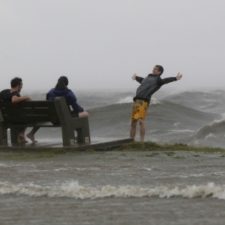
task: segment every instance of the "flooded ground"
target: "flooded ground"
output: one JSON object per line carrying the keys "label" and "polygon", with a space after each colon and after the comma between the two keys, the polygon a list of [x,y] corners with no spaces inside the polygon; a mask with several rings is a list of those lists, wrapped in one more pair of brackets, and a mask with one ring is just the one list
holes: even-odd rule
{"label": "flooded ground", "polygon": [[11,152],[0,152],[0,217],[1,225],[48,224],[60,225],[67,224],[97,224],[119,224],[124,225],[153,224],[167,225],[171,224],[184,225],[194,224],[215,225],[224,224],[225,214],[224,208],[225,204],[225,153],[202,153],[180,152],[150,152],[141,151],[85,152],[75,152],[55,154],[50,152],[46,153],[28,152],[21,153]]}

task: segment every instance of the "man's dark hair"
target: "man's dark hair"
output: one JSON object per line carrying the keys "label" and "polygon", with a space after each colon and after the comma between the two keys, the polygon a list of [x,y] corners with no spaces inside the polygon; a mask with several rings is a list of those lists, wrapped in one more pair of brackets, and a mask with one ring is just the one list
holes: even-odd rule
{"label": "man's dark hair", "polygon": [[160,72],[161,74],[159,75],[162,75],[164,71],[164,70],[163,66],[159,65],[156,65],[156,66]]}
{"label": "man's dark hair", "polygon": [[11,88],[14,88],[22,84],[22,79],[18,77],[16,77],[12,79],[11,82]]}
{"label": "man's dark hair", "polygon": [[68,85],[69,82],[67,77],[65,76],[61,76],[61,78],[60,76],[56,85],[56,88],[59,89],[66,89]]}

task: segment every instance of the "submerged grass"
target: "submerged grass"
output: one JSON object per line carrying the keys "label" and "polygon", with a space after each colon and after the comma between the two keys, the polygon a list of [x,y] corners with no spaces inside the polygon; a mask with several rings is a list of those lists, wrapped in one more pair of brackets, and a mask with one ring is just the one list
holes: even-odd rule
{"label": "submerged grass", "polygon": [[47,160],[61,155],[65,155],[66,153],[75,154],[80,154],[82,151],[88,154],[93,153],[99,151],[137,151],[135,152],[142,151],[151,152],[151,154],[157,154],[161,152],[164,152],[172,156],[176,152],[185,152],[208,153],[221,153],[225,158],[225,149],[221,148],[203,147],[191,146],[183,144],[160,144],[152,142],[148,142],[142,143],[132,142],[134,143],[124,144],[119,147],[110,149],[111,148],[103,149],[105,148],[99,149],[94,149],[93,147],[80,149],[78,148],[53,148],[55,147],[35,148],[30,147],[28,148],[5,148],[7,149],[1,148],[0,151],[0,160],[25,160],[23,161],[30,160]]}
{"label": "submerged grass", "polygon": [[147,151],[168,151],[173,152],[173,151],[200,152],[205,153],[225,153],[225,149],[221,148],[206,147],[192,146],[184,144],[160,144],[152,142],[146,142],[144,143],[132,143],[121,146],[120,150],[129,150],[134,151],[138,150]]}

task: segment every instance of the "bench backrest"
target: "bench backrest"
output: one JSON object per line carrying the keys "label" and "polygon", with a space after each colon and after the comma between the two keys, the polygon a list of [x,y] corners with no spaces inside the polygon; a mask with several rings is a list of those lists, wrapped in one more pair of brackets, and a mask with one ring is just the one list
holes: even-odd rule
{"label": "bench backrest", "polygon": [[2,116],[4,123],[8,124],[9,123],[21,124],[38,123],[51,122],[54,124],[58,124],[59,122],[58,116],[56,111],[55,104],[53,101],[27,101],[29,102],[24,102],[17,104],[1,104],[0,111],[1,109]]}

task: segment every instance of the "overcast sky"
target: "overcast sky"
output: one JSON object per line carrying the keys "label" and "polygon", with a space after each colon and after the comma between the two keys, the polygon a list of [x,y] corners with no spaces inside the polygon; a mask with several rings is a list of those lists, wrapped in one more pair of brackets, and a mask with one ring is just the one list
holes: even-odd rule
{"label": "overcast sky", "polygon": [[165,68],[164,76],[174,76],[179,71],[184,74],[184,79],[180,83],[171,84],[170,88],[189,89],[200,87],[225,88],[225,1],[221,0],[84,0],[0,0],[0,89],[8,87],[10,79],[16,76],[21,76],[24,81],[24,89],[35,90],[46,90],[55,85],[57,78],[61,75],[67,75],[70,80],[70,87],[74,89],[119,89],[123,90],[130,89],[135,89],[137,85],[129,78],[135,72],[142,76],[146,76],[155,64],[162,64]]}

